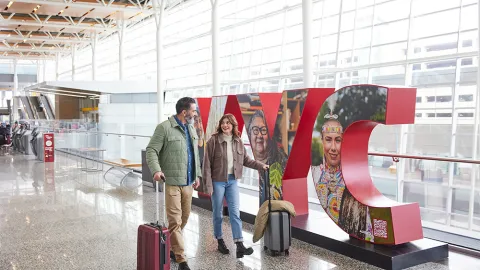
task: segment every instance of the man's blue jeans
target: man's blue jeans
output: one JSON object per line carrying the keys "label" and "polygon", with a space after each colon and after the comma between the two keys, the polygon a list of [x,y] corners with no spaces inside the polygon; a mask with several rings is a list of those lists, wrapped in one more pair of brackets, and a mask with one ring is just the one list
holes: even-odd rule
{"label": "man's blue jeans", "polygon": [[213,192],[212,199],[213,215],[214,235],[216,239],[223,239],[222,225],[223,199],[225,196],[228,206],[229,216],[231,225],[234,242],[243,242],[242,227],[242,222],[240,218],[239,201],[239,190],[237,181],[233,175],[229,173],[228,178],[228,182],[217,182],[213,181]]}

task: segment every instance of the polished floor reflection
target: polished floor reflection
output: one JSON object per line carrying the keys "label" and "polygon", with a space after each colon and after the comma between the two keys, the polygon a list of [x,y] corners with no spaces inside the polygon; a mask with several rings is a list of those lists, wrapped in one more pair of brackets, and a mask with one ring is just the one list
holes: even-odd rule
{"label": "polished floor reflection", "polygon": [[[136,269],[136,242],[138,225],[155,220],[157,216],[163,217],[163,213],[156,205],[157,197],[152,188],[145,186],[136,187],[137,178],[126,179],[121,183],[122,174],[109,173],[104,176],[102,172],[84,172],[77,168],[75,160],[58,154],[56,163],[46,165],[36,160],[33,156],[8,155],[0,157],[0,269]],[[192,269],[379,269],[357,261],[299,241],[294,240],[289,257],[270,257],[263,252],[262,243],[252,244],[252,225],[244,224],[244,236],[247,245],[252,245],[255,251],[253,255],[238,260],[233,253],[227,257],[216,252],[216,242],[213,238],[213,231],[210,212],[194,207],[188,224],[184,231],[187,254]],[[480,260],[472,257],[451,252],[449,260],[417,266],[410,269],[480,269]],[[228,246],[234,251],[230,227],[226,218],[224,224],[224,234]],[[158,196],[161,206],[164,199]],[[173,269],[177,269],[177,265],[173,264]]]}

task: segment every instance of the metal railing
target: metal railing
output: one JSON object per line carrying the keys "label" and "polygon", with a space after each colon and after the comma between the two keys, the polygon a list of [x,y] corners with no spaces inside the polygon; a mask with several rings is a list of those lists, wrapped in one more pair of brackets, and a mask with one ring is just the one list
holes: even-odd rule
{"label": "metal railing", "polygon": [[400,158],[414,159],[421,160],[428,160],[437,161],[452,162],[465,163],[476,164],[480,164],[480,160],[467,159],[455,158],[442,157],[432,156],[425,156],[409,155],[399,154],[385,153],[373,152],[369,152],[368,155],[370,156],[374,156],[391,157],[396,162],[397,160],[395,159]]}

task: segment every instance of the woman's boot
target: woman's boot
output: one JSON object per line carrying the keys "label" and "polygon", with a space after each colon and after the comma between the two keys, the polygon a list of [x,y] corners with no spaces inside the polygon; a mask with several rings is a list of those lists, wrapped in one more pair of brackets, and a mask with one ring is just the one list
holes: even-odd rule
{"label": "woman's boot", "polygon": [[251,247],[247,248],[243,245],[243,242],[236,242],[236,247],[237,245],[236,252],[236,257],[239,258],[243,258],[244,255],[249,255],[253,254],[253,249]]}
{"label": "woman's boot", "polygon": [[222,253],[223,254],[229,254],[229,250],[226,245],[223,239],[218,239],[218,251]]}

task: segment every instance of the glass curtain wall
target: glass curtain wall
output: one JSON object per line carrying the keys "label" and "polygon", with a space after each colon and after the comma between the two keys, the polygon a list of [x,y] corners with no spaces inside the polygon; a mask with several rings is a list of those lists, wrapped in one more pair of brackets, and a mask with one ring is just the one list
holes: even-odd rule
{"label": "glass curtain wall", "polygon": [[[339,88],[346,85],[360,83],[413,86],[417,88],[417,108],[415,125],[388,127],[378,127],[371,136],[370,151],[375,152],[470,159],[478,159],[479,150],[477,103],[478,35],[478,0],[321,0],[313,2],[313,39],[315,86]],[[218,0],[220,20],[220,74],[223,94],[234,94],[250,92],[273,92],[303,87],[302,16],[301,0]],[[477,165],[429,160],[402,159],[397,164],[390,159],[372,156],[370,162],[373,178],[378,188],[389,197],[405,202],[419,202],[424,226],[476,238],[480,236],[480,178]],[[182,96],[202,97],[212,95],[211,52],[211,5],[209,0],[191,0],[169,10],[164,18],[164,68],[167,114],[173,113],[176,100]],[[155,23],[153,19],[147,19],[127,29],[125,39],[125,73],[128,80],[156,80]],[[98,80],[118,80],[118,38],[115,34],[97,44]],[[89,46],[77,54],[76,77],[91,76],[91,52]],[[62,80],[71,80],[71,57],[61,59],[60,71]],[[319,203],[314,190],[310,190],[311,201]],[[255,181],[247,180],[244,184],[255,186]]]}

